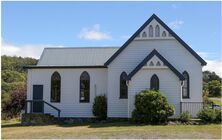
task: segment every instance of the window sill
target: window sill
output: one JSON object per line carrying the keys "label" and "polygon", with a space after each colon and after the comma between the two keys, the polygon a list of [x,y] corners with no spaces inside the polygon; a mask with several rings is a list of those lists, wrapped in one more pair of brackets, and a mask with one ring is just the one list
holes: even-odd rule
{"label": "window sill", "polygon": [[91,103],[88,101],[79,101],[79,103]]}
{"label": "window sill", "polygon": [[59,101],[60,102],[54,101],[50,101],[50,103],[62,103]]}
{"label": "window sill", "polygon": [[129,99],[126,97],[119,97],[119,99]]}
{"label": "window sill", "polygon": [[182,99],[190,99],[190,97],[182,97]]}

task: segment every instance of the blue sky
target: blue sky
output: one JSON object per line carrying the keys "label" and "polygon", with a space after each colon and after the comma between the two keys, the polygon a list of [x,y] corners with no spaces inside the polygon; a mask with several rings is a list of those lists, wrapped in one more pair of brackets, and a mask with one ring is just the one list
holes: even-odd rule
{"label": "blue sky", "polygon": [[70,47],[101,46],[120,46],[154,13],[158,16],[168,25],[188,44],[205,59],[212,61],[219,61],[221,53],[220,46],[221,48],[221,7],[220,2],[39,2],[11,2],[2,2],[2,41],[3,46],[14,47],[14,50],[24,47],[25,48],[33,47],[35,51],[39,48],[46,46],[50,46],[61,47],[61,46]]}

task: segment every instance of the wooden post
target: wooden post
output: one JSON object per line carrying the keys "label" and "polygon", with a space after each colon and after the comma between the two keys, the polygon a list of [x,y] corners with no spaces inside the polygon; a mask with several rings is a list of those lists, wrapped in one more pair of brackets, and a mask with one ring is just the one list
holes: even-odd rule
{"label": "wooden post", "polygon": [[27,114],[27,101],[25,101],[25,114]]}
{"label": "wooden post", "polygon": [[30,109],[30,113],[33,113],[33,101],[31,101]]}

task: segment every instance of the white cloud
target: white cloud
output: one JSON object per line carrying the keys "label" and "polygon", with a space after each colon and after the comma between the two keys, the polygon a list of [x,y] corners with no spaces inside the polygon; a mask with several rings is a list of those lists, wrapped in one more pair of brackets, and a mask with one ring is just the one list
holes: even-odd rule
{"label": "white cloud", "polygon": [[214,72],[220,76],[221,78],[222,76],[222,61],[220,60],[216,60],[214,56],[215,56],[216,53],[206,52],[197,52],[207,63],[207,65],[203,67],[203,71],[207,70],[213,72]]}
{"label": "white cloud", "polygon": [[208,71],[214,72],[220,76],[221,78],[222,76],[222,61],[216,60],[206,60],[207,64],[207,65],[203,67],[204,72],[206,70],[210,70]]}
{"label": "white cloud", "polygon": [[2,41],[1,46],[1,55],[16,56],[26,57],[30,57],[34,58],[39,59],[42,52],[44,48],[49,47],[64,47],[62,46],[45,45],[16,45],[11,43],[7,43]]}
{"label": "white cloud", "polygon": [[181,27],[184,23],[185,22],[180,20],[177,20],[170,22],[169,25],[171,28],[176,29],[180,29]]}
{"label": "white cloud", "polygon": [[79,36],[80,39],[93,40],[103,40],[110,39],[112,38],[110,34],[111,33],[106,32],[102,32],[100,28],[100,25],[98,24],[94,24],[96,25],[92,25],[94,26],[90,28],[83,28],[80,33]]}
{"label": "white cloud", "polygon": [[123,35],[119,37],[122,39],[128,39],[132,36],[128,35]]}

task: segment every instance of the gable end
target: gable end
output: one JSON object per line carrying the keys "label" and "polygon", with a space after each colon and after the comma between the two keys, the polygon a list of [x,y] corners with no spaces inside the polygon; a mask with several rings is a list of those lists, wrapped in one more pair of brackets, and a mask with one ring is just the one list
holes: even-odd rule
{"label": "gable end", "polygon": [[173,31],[158,17],[154,14],[137,30],[122,46],[123,47],[121,47],[106,61],[104,65],[107,66],[124,50],[140,33],[150,22],[154,19],[170,33],[178,42],[182,44],[185,48],[186,49],[200,62],[202,66],[206,65],[207,63],[188,45]]}

